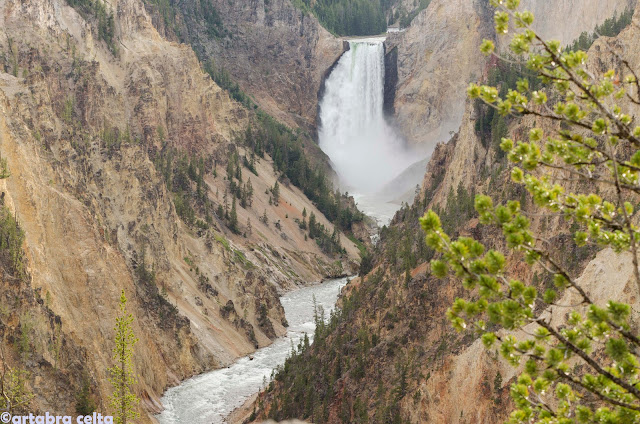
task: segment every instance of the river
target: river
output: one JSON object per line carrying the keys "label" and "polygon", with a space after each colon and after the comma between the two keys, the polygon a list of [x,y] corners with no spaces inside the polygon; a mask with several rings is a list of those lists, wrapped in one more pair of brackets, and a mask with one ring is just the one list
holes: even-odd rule
{"label": "river", "polygon": [[281,302],[284,308],[289,327],[286,335],[252,354],[253,360],[248,357],[241,358],[228,367],[216,370],[194,377],[167,391],[161,400],[165,410],[156,417],[161,424],[202,424],[221,423],[236,408],[240,406],[251,396],[261,389],[265,378],[269,380],[272,370],[283,363],[291,351],[292,342],[296,347],[306,332],[311,340],[315,329],[313,299],[315,295],[317,306],[324,308],[326,318],[333,309],[341,289],[347,282],[346,277],[294,290],[281,297]]}

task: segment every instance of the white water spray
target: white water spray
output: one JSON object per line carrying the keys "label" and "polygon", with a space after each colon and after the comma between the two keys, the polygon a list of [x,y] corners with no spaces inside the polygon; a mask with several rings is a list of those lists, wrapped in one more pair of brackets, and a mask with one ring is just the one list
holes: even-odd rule
{"label": "white water spray", "polygon": [[383,109],[384,103],[384,39],[362,39],[349,41],[350,49],[344,53],[325,82],[325,92],[320,104],[320,121],[319,140],[321,149],[329,156],[342,183],[353,191],[363,194],[375,193],[417,159],[406,150],[403,142],[385,120]]}

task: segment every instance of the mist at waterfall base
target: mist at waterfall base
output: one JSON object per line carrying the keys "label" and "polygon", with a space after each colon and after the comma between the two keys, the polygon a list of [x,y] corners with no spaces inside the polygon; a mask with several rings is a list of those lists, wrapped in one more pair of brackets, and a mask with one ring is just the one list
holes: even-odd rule
{"label": "mist at waterfall base", "polygon": [[320,105],[319,145],[331,160],[333,166],[340,179],[339,185],[353,194],[361,210],[373,216],[384,223],[388,222],[400,205],[389,203],[390,197],[381,195],[380,191],[412,164],[422,158],[408,149],[403,141],[385,119],[384,112],[384,38],[349,40],[350,49],[343,54],[325,82],[325,89]]}
{"label": "mist at waterfall base", "polygon": [[286,357],[290,355],[292,344],[297,346],[306,332],[312,342],[315,329],[314,312],[314,298],[318,308],[324,310],[327,321],[341,290],[348,281],[345,277],[291,291],[280,298],[289,325],[286,336],[277,339],[270,345],[258,350],[249,357],[242,357],[228,367],[212,371],[187,380],[175,387],[168,389],[161,400],[165,411],[155,417],[162,424],[208,424],[225,422],[225,418],[236,408],[240,406],[263,386],[265,380],[269,380],[272,370],[285,362]]}

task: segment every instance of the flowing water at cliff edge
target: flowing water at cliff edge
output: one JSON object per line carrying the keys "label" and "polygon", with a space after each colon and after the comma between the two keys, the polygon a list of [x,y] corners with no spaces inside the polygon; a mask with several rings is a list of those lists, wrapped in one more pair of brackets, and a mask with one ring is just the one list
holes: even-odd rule
{"label": "flowing water at cliff edge", "polygon": [[342,278],[295,290],[280,297],[289,324],[288,333],[269,346],[258,350],[252,355],[253,361],[248,357],[241,358],[227,368],[212,371],[190,379],[168,390],[162,398],[162,403],[165,409],[157,418],[161,424],[198,424],[223,423],[225,417],[242,404],[262,387],[264,379],[268,380],[273,369],[282,364],[291,351],[291,343],[297,346],[306,332],[312,340],[315,328],[313,298],[315,297],[318,308],[323,307],[327,318],[334,307],[341,288],[347,283],[347,278]]}
{"label": "flowing water at cliff edge", "polygon": [[[325,91],[320,103],[319,143],[322,150],[330,157],[333,166],[340,179],[340,185],[354,195],[360,209],[378,220],[379,224],[387,224],[400,205],[388,202],[393,199],[379,193],[413,163],[421,159],[407,149],[404,142],[389,124],[384,115],[384,37],[349,40],[350,49],[344,53],[325,82]],[[408,187],[398,187],[398,196]]]}

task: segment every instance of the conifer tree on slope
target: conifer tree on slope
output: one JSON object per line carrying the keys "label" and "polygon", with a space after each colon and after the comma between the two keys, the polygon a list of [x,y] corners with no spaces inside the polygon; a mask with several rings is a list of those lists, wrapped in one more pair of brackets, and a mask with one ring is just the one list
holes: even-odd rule
{"label": "conifer tree on slope", "polygon": [[135,336],[132,327],[133,315],[126,310],[126,304],[127,300],[124,290],[122,290],[119,307],[120,313],[116,320],[116,324],[114,328],[115,334],[115,345],[113,351],[113,358],[115,365],[109,369],[110,381],[113,388],[113,392],[111,396],[110,406],[113,411],[114,423],[119,424],[123,424],[132,423],[140,415],[136,410],[139,400],[132,390],[137,381],[133,368],[132,358],[133,356],[133,347],[138,340]]}

